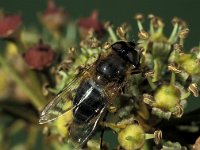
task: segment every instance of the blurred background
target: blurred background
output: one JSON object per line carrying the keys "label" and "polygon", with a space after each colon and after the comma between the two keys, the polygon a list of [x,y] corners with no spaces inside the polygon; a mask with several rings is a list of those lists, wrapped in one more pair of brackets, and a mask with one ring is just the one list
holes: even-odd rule
{"label": "blurred background", "polygon": [[[82,18],[89,16],[93,10],[98,10],[99,14],[100,20],[105,21],[111,21],[115,26],[119,25],[124,22],[128,22],[132,25],[134,34],[132,38],[137,40],[137,34],[138,30],[136,22],[133,18],[135,14],[140,13],[144,14],[146,16],[151,13],[161,17],[165,23],[165,32],[168,37],[173,27],[171,23],[171,19],[175,16],[180,17],[188,23],[190,31],[189,35],[185,43],[185,49],[188,50],[195,46],[198,46],[200,41],[200,1],[198,0],[146,0],[81,0],[56,0],[57,5],[65,8],[69,16],[70,20],[76,21]],[[38,15],[45,10],[47,6],[47,2],[44,0],[0,0],[0,9],[1,9],[9,13],[18,13],[22,15],[24,22],[25,26],[36,26],[39,28],[42,26],[38,20]],[[21,143],[26,140],[32,144],[32,149],[44,149],[42,141],[43,136],[40,131],[36,131],[34,127],[27,127],[27,130],[32,130],[31,137],[37,137],[35,142],[30,139],[26,139],[29,137],[25,131],[21,131],[24,129],[17,130],[20,125],[15,128],[11,126],[5,130],[13,130],[13,134],[16,136],[9,135],[6,137],[10,139],[8,144],[13,145],[12,150],[17,150],[24,149]],[[198,100],[194,98],[189,102],[186,112],[197,108],[200,104]],[[4,129],[5,124],[6,120],[8,122],[13,118],[8,118],[4,119],[0,118],[0,131],[2,131],[1,128]],[[147,30],[149,24],[147,19],[145,26]],[[1,136],[0,132],[0,139],[5,137]],[[0,43],[2,46],[2,40]],[[1,148],[1,146],[0,149],[5,150]]]}
{"label": "blurred background", "polygon": [[[200,29],[199,31],[200,23],[199,12],[200,0],[194,0],[190,1],[186,0],[169,0],[165,1],[155,0],[150,1],[144,0],[125,0],[121,1],[111,0],[108,1],[104,0],[89,0],[85,1],[77,0],[73,1],[67,0],[56,0],[57,4],[65,8],[69,14],[70,18],[74,20],[87,16],[89,16],[94,9],[98,10],[100,14],[100,18],[104,21],[108,20],[112,22],[117,26],[123,22],[128,22],[132,23],[133,27],[135,27],[135,34],[137,31],[136,24],[133,18],[134,14],[139,13],[143,13],[145,16],[151,13],[159,16],[165,20],[166,24],[166,33],[170,33],[172,28],[171,23],[171,19],[175,16],[179,17],[185,20],[188,24],[190,29],[190,33],[186,43],[186,49],[194,45],[198,45],[199,40]],[[23,18],[25,22],[32,25],[34,24],[38,25],[38,20],[37,13],[40,12],[46,8],[46,0],[21,0],[9,1],[1,0],[0,3],[1,8],[9,12],[18,12],[23,14]]]}

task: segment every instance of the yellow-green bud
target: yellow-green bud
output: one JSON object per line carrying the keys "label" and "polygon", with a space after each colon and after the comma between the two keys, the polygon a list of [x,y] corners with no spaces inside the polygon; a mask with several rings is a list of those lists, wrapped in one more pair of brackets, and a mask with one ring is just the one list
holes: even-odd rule
{"label": "yellow-green bud", "polygon": [[155,107],[168,111],[172,111],[172,110],[180,101],[180,92],[178,88],[173,85],[169,84],[170,85],[162,85],[156,92],[154,96],[155,102]]}
{"label": "yellow-green bud", "polygon": [[[67,137],[69,133],[69,126],[73,119],[73,112],[71,111],[69,111],[62,116],[57,119],[54,123],[57,128],[57,130],[60,136],[63,137]],[[67,102],[69,103],[65,104],[65,107],[68,108],[72,105],[72,102]]]}
{"label": "yellow-green bud", "polygon": [[100,150],[100,145],[99,141],[97,141],[92,139],[88,141],[87,144],[87,148],[90,150]]}
{"label": "yellow-green bud", "polygon": [[200,70],[199,63],[197,59],[194,55],[190,54],[184,54],[180,55],[180,56],[178,60],[178,62],[183,69],[190,75],[195,75],[200,74]]}
{"label": "yellow-green bud", "polygon": [[144,144],[145,140],[145,135],[144,131],[141,126],[137,125],[128,125],[126,128],[121,130],[118,135],[118,140],[120,145],[126,150],[133,150],[141,148]]}
{"label": "yellow-green bud", "polygon": [[[90,139],[87,143],[87,149],[90,150],[101,150],[101,142],[102,141],[98,140]],[[102,147],[102,149],[105,150],[107,150],[108,149],[106,144],[103,140]]]}

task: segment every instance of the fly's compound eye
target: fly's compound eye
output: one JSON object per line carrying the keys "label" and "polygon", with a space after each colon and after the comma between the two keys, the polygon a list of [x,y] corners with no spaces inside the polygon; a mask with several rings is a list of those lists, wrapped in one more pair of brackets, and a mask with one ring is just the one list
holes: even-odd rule
{"label": "fly's compound eye", "polygon": [[110,47],[117,53],[117,54],[127,62],[128,62],[134,66],[136,68],[137,68],[140,66],[139,62],[140,64],[140,59],[139,54],[136,49],[135,50],[136,44],[134,42],[130,42],[120,41],[115,43]]}

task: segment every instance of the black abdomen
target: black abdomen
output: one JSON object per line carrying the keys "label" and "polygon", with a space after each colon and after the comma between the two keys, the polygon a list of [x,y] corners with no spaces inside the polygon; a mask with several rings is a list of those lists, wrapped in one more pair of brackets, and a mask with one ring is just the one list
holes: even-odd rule
{"label": "black abdomen", "polygon": [[73,110],[74,120],[79,123],[86,122],[90,121],[90,119],[97,115],[101,109],[105,106],[105,98],[101,90],[93,81],[89,80],[85,81],[83,81],[77,89],[75,98],[73,102],[73,105],[79,105],[78,107]]}

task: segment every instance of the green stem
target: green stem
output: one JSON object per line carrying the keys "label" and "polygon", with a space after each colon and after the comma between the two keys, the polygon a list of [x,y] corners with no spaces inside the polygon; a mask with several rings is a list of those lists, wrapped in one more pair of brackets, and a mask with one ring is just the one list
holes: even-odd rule
{"label": "green stem", "polygon": [[177,34],[178,28],[178,24],[176,23],[171,34],[169,39],[168,42],[173,43],[175,42]]}
{"label": "green stem", "polygon": [[69,23],[67,29],[67,33],[65,37],[66,41],[69,41],[73,43],[75,40],[76,42],[76,36],[77,32],[76,34],[77,30],[76,32],[76,27],[75,23]]}
{"label": "green stem", "polygon": [[140,32],[141,30],[142,32],[143,28],[141,21],[137,21],[137,24]]}
{"label": "green stem", "polygon": [[163,31],[163,27],[159,27],[156,32],[158,35],[162,35]]}
{"label": "green stem", "polygon": [[40,97],[40,99],[44,99],[45,101],[46,97],[43,95],[42,90],[42,86],[38,79],[38,77],[36,73],[37,72],[32,71],[34,70],[29,70],[27,73],[27,74],[29,78],[32,82],[31,88],[36,92],[33,93],[37,94],[38,97]]}
{"label": "green stem", "polygon": [[112,28],[113,27],[108,27],[108,31],[113,42],[116,42],[117,40],[117,38]]}
{"label": "green stem", "polygon": [[180,38],[179,45],[181,45],[183,48],[184,44],[184,39],[182,38]]}
{"label": "green stem", "polygon": [[[45,98],[41,91],[42,91],[42,89],[37,77],[36,73],[33,71],[31,70],[27,72],[28,77],[29,77],[32,82],[31,87],[34,91],[38,91],[34,93],[37,93],[39,98],[40,96],[42,100],[42,98],[45,99]],[[22,55],[26,50],[23,43],[20,39],[21,39],[20,36],[20,35],[19,33],[15,39],[15,41],[7,41],[7,45],[10,45],[11,44],[16,46],[19,53]],[[20,60],[20,61],[24,62],[21,57]]]}
{"label": "green stem", "polygon": [[153,25],[153,21],[151,21],[150,24],[150,34],[153,35],[155,33]]}
{"label": "green stem", "polygon": [[176,80],[176,76],[174,72],[172,72],[171,77],[171,81],[170,81],[172,85],[174,85]]}
{"label": "green stem", "polygon": [[151,78],[149,77],[147,77],[148,82],[151,88],[154,90],[156,89],[156,85],[153,83]]}
{"label": "green stem", "polygon": [[33,150],[37,141],[38,131],[36,126],[30,126],[29,129],[29,135],[28,135],[26,143],[27,143],[27,148],[31,150],[32,148]]}
{"label": "green stem", "polygon": [[154,139],[155,135],[153,134],[147,134],[146,132],[145,137],[146,140],[150,139]]}
{"label": "green stem", "polygon": [[159,74],[160,70],[160,67],[161,69],[160,64],[161,63],[160,60],[155,58],[153,62],[154,62],[154,73],[152,81],[155,82],[159,80],[159,78],[160,72]]}
{"label": "green stem", "polygon": [[34,106],[38,109],[39,109],[44,106],[43,103],[43,101],[36,96],[32,91],[20,77],[17,73],[17,72],[14,71],[6,60],[1,54],[0,56],[0,62],[1,66],[8,74],[18,85],[30,99]]}

